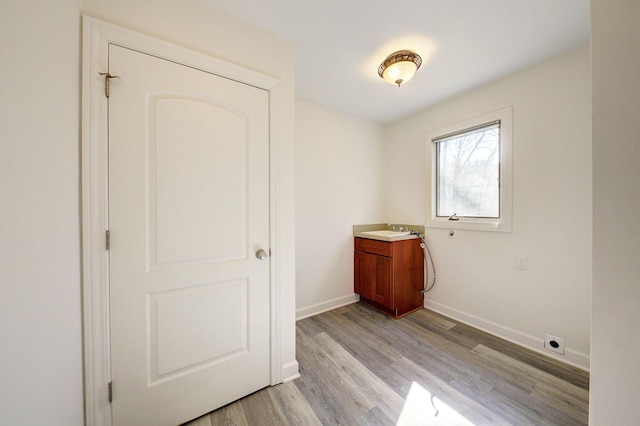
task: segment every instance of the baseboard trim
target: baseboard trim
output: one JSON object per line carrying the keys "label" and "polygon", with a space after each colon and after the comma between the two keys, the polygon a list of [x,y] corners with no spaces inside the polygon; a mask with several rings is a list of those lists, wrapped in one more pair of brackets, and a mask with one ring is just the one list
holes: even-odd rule
{"label": "baseboard trim", "polygon": [[347,305],[359,301],[359,295],[355,294],[349,294],[351,295],[344,296],[302,308],[296,310],[296,321],[300,320]]}
{"label": "baseboard trim", "polygon": [[283,379],[282,384],[296,379],[300,377],[299,369],[299,365],[297,361],[292,361],[283,365],[282,375]]}
{"label": "baseboard trim", "polygon": [[463,323],[518,345],[583,370],[589,371],[590,361],[589,355],[571,349],[566,347],[564,356],[556,354],[550,351],[544,350],[544,340],[510,328],[477,316],[459,310],[446,305],[428,300],[425,300],[425,308],[429,309]]}

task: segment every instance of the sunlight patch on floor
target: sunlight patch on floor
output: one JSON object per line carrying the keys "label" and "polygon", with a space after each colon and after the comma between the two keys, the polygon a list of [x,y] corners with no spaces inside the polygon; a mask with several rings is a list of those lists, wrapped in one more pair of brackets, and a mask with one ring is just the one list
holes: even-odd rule
{"label": "sunlight patch on floor", "polygon": [[396,426],[435,425],[440,425],[473,426],[473,423],[460,414],[441,400],[436,397],[423,387],[414,381],[411,386],[398,421]]}

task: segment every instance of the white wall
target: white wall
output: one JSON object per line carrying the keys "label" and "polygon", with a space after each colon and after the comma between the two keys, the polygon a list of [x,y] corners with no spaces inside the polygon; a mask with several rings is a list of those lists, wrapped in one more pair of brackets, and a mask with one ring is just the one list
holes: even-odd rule
{"label": "white wall", "polygon": [[0,186],[0,425],[42,424],[67,426],[83,424],[83,412],[80,269],[79,132],[80,33],[78,0],[38,1],[3,1],[0,25]]}
{"label": "white wall", "polygon": [[[388,126],[386,215],[390,220],[407,223],[425,223],[426,184],[425,163],[426,132],[509,106],[513,106],[513,232],[507,233],[457,230],[453,238],[449,237],[447,229],[428,229],[427,234],[437,266],[437,285],[426,297],[427,306],[524,345],[541,351],[545,332],[565,338],[567,353],[562,359],[588,369],[591,290],[591,87],[589,50],[585,47],[481,88],[467,93]],[[515,270],[516,256],[527,256],[528,271]]]}
{"label": "white wall", "polygon": [[296,245],[297,317],[301,318],[357,300],[353,292],[353,246],[352,225],[383,222],[384,143],[382,136],[382,126],[321,107],[302,100],[296,100]]}
{"label": "white wall", "polygon": [[638,424],[637,392],[640,381],[640,342],[637,329],[640,322],[640,225],[638,213],[640,209],[640,87],[637,80],[640,73],[640,53],[638,46],[640,31],[637,20],[640,15],[640,3],[635,0],[591,0],[593,86],[593,195],[594,201],[592,358],[590,402],[590,425]]}

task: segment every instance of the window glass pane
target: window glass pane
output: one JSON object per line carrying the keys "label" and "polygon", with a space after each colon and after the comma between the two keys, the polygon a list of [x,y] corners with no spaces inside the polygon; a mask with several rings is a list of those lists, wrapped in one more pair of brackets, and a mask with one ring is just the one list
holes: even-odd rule
{"label": "window glass pane", "polygon": [[457,216],[499,218],[499,163],[500,159],[499,126],[491,125],[481,129],[474,129],[437,142],[437,216],[452,216],[454,212]]}

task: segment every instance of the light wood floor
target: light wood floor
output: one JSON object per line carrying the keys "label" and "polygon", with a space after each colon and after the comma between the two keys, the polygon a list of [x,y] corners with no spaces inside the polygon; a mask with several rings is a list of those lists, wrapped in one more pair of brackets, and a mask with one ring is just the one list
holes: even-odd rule
{"label": "light wood floor", "polygon": [[191,422],[188,426],[243,425],[395,425],[586,425],[588,412],[588,374],[579,369],[570,367],[424,309],[399,320],[394,320],[361,304],[356,303],[297,322],[297,356],[302,377],[291,382],[262,390]]}

